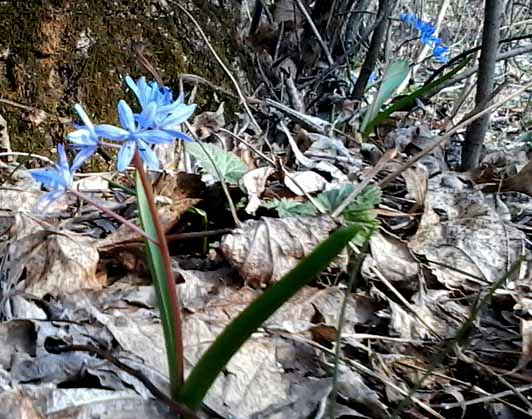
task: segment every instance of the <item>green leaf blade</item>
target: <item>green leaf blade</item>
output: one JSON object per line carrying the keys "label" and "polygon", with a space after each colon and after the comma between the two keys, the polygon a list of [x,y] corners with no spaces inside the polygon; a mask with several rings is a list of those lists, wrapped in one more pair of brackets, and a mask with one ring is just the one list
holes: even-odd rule
{"label": "green leaf blade", "polygon": [[[147,260],[158,299],[161,319],[165,341],[166,351],[172,394],[175,398],[180,384],[177,375],[179,368],[179,361],[177,357],[177,344],[175,334],[174,336],[175,324],[171,307],[171,298],[168,288],[165,271],[163,257],[158,245],[146,239],[145,243],[147,256]],[[135,177],[137,201],[142,228],[151,237],[157,237],[157,232],[150,210],[148,200],[141,181],[140,176],[136,171]]]}
{"label": "green leaf blade", "polygon": [[393,113],[408,108],[416,103],[416,100],[453,77],[472,60],[466,59],[450,72],[428,84],[425,85],[406,96],[393,105],[391,105],[381,112],[376,115],[367,125],[363,131],[365,134],[369,134],[373,129],[373,128],[381,123]]}
{"label": "green leaf blade", "polygon": [[335,232],[279,281],[270,287],[231,322],[203,355],[190,374],[181,388],[178,400],[194,409],[199,407],[205,395],[219,374],[232,357],[257,328],[261,326],[278,308],[297,293],[301,288],[309,283],[322,271],[326,268],[350,241],[360,233],[360,225],[351,225]]}
{"label": "green leaf blade", "polygon": [[390,99],[395,91],[405,79],[409,72],[409,65],[407,60],[399,60],[392,63],[385,69],[379,89],[372,103],[368,108],[361,126],[361,131],[365,131],[367,124],[372,120],[373,120],[386,100]]}

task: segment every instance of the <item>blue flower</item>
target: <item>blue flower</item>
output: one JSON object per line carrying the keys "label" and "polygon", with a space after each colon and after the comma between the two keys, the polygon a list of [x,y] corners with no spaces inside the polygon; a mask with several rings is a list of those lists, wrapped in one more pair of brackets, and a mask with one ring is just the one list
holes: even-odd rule
{"label": "blue flower", "polygon": [[33,170],[31,174],[33,178],[44,185],[50,192],[41,197],[38,204],[38,209],[43,209],[66,193],[67,189],[71,187],[73,180],[74,167],[70,168],[63,145],[59,144],[57,147],[58,155],[58,162],[54,169],[47,169]]}
{"label": "blue flower", "polygon": [[[174,102],[171,89],[164,87],[160,87],[157,83],[153,82],[147,83],[143,76],[135,82],[131,77],[127,76],[125,79],[126,83],[138,98],[143,111],[150,106],[154,106],[154,111],[150,114],[150,118],[147,118],[142,121],[142,128],[151,128],[166,131],[181,140],[190,141],[190,137],[184,134],[179,130],[179,126],[188,119],[196,109],[196,105],[189,105],[185,104],[183,95],[179,96]],[[135,119],[139,121],[139,115],[135,115]]]}
{"label": "blue flower", "polygon": [[400,18],[403,22],[404,23],[408,25],[415,25],[418,19],[416,15],[414,14],[401,13]]}
{"label": "blue flower", "polygon": [[433,55],[434,57],[438,62],[446,64],[449,60],[447,56],[449,50],[448,46],[441,45],[443,44],[439,38],[433,49]]}
{"label": "blue flower", "polygon": [[77,171],[87,159],[88,159],[96,152],[99,145],[99,140],[96,132],[95,127],[80,104],[76,104],[74,107],[84,124],[80,126],[76,126],[77,130],[67,135],[68,140],[73,143],[75,148],[79,150],[79,151],[72,164],[72,171]]}
{"label": "blue flower", "polygon": [[157,107],[156,102],[149,102],[136,119],[128,104],[124,100],[120,100],[118,106],[119,119],[122,128],[111,125],[104,124],[96,126],[95,130],[97,135],[111,140],[124,142],[120,149],[118,156],[117,167],[118,171],[124,171],[130,164],[137,148],[143,160],[150,169],[155,170],[159,168],[159,163],[155,154],[150,148],[150,144],[164,144],[172,142],[176,136],[161,129],[146,129],[148,122],[153,120]]}
{"label": "blue flower", "polygon": [[400,15],[401,21],[410,26],[414,26],[420,33],[421,41],[423,44],[431,46],[433,49],[433,55],[437,62],[447,63],[448,59],[447,55],[449,51],[449,47],[443,45],[443,43],[441,39],[434,35],[436,31],[436,27],[429,22],[421,20],[414,14],[403,14]]}

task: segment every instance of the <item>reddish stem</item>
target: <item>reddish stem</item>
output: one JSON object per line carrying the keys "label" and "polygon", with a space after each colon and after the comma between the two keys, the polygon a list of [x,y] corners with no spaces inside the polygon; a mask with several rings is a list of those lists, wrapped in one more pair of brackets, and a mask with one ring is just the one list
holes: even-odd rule
{"label": "reddish stem", "polygon": [[[145,191],[150,211],[155,228],[159,247],[163,261],[166,275],[168,291],[170,295],[172,316],[174,321],[174,332],[176,343],[176,348],[178,363],[178,370],[176,373],[178,381],[176,384],[180,386],[184,380],[183,353],[182,322],[182,312],[180,299],[176,291],[176,285],[174,276],[172,270],[170,256],[164,230],[163,229],[159,219],[154,197],[152,186],[149,180],[138,151],[135,152],[133,163],[138,172]],[[178,389],[172,389],[172,394],[175,398]]]}

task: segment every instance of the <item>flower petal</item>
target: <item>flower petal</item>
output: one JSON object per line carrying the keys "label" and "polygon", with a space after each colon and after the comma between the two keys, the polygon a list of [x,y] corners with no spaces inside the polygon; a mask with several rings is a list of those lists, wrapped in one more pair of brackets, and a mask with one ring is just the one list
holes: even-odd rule
{"label": "flower petal", "polygon": [[149,144],[166,144],[175,140],[175,136],[165,131],[161,130],[146,130],[135,133],[135,137],[140,139]]}
{"label": "flower petal", "polygon": [[174,111],[164,120],[159,128],[168,129],[175,129],[179,125],[186,121],[194,112],[196,108],[196,105],[186,105],[182,104]]}
{"label": "flower petal", "polygon": [[88,129],[82,128],[68,134],[67,135],[67,139],[74,144],[80,146],[98,146],[98,141],[97,136],[92,134]]}
{"label": "flower petal", "polygon": [[138,123],[141,128],[151,128],[154,126],[154,122],[157,110],[157,104],[151,101],[143,110],[137,119]]}
{"label": "flower petal", "polygon": [[132,78],[129,75],[125,77],[125,81],[129,88],[130,88],[140,101],[140,94],[139,89],[137,85]]}
{"label": "flower petal", "polygon": [[144,161],[149,169],[154,170],[160,169],[159,162],[156,155],[153,151],[147,144],[142,141],[138,141],[139,148],[139,152],[143,161]]}
{"label": "flower petal", "polygon": [[58,167],[62,170],[69,170],[69,165],[65,150],[63,144],[59,144],[57,145],[58,157]]}
{"label": "flower petal", "polygon": [[135,153],[136,145],[135,141],[126,141],[122,146],[119,151],[118,155],[117,164],[117,171],[121,172],[127,169],[131,162]]}
{"label": "flower petal", "polygon": [[63,181],[58,171],[51,169],[40,169],[38,170],[34,170],[30,172],[31,176],[37,181],[43,184],[46,188],[51,189],[55,189],[64,182]]}
{"label": "flower petal", "polygon": [[108,139],[116,141],[120,141],[124,140],[128,138],[130,134],[129,132],[121,128],[112,125],[104,124],[100,124],[95,127],[95,131],[97,135]]}
{"label": "flower petal", "polygon": [[72,163],[71,170],[73,172],[77,171],[83,164],[86,160],[90,158],[97,150],[97,147],[92,146],[88,146],[86,147],[82,147],[79,152],[74,159]]}
{"label": "flower petal", "polygon": [[124,100],[120,100],[118,106],[118,110],[120,123],[127,131],[132,132],[136,132],[136,126],[134,116],[132,111],[130,107]]}
{"label": "flower petal", "polygon": [[184,141],[189,142],[193,141],[193,139],[187,135],[182,132],[175,130],[165,130],[165,132],[171,135],[176,139]]}
{"label": "flower petal", "polygon": [[87,114],[84,110],[83,107],[79,104],[75,104],[74,107],[76,111],[87,128],[92,131],[94,130],[94,126]]}

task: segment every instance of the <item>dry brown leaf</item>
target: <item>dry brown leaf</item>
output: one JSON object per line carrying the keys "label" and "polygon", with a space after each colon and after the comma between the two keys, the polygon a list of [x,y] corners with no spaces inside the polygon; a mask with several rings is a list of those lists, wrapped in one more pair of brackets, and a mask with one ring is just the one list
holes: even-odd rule
{"label": "dry brown leaf", "polygon": [[[425,211],[415,236],[409,245],[414,252],[423,255],[430,261],[436,261],[431,266],[433,272],[441,283],[450,288],[478,289],[479,283],[493,283],[507,273],[513,264],[521,254],[524,244],[524,234],[513,226],[505,222],[488,203],[481,192],[474,189],[470,182],[456,174],[450,172],[430,178],[425,203]],[[466,273],[459,273],[456,269]]]}
{"label": "dry brown leaf", "polygon": [[41,415],[35,407],[32,398],[26,394],[21,390],[17,389],[10,391],[2,391],[0,394],[0,403],[2,406],[2,411],[0,414],[1,419],[44,419],[46,416]]}
{"label": "dry brown leaf", "polygon": [[419,284],[417,280],[419,272],[419,264],[413,257],[406,244],[392,237],[389,237],[377,232],[373,234],[369,242],[370,250],[370,255],[363,260],[362,271],[363,275],[368,278],[373,278],[375,277],[370,268],[375,267],[388,279],[402,288],[411,289],[416,290]]}
{"label": "dry brown leaf", "polygon": [[218,132],[220,129],[225,127],[224,109],[224,103],[222,102],[216,112],[204,112],[200,114],[195,117],[192,126],[192,131],[197,135],[200,140],[206,139],[207,138],[214,133]]}
{"label": "dry brown leaf", "polygon": [[408,197],[415,200],[416,206],[410,212],[414,212],[423,207],[425,200],[425,196],[427,192],[428,182],[428,172],[426,168],[421,164],[417,164],[415,168],[410,168],[404,171],[402,175],[405,181],[407,192],[408,190]]}
{"label": "dry brown leaf", "polygon": [[[221,245],[221,250],[232,266],[238,269],[240,274],[249,285],[256,287],[261,287],[277,281],[307,255],[336,228],[335,222],[326,217],[305,217],[276,219],[264,217],[259,220],[250,220],[244,223],[241,228],[223,238]],[[340,258],[340,266],[344,266],[346,260],[345,256]]]}
{"label": "dry brown leaf", "polygon": [[23,214],[19,213],[15,217],[15,222],[10,231],[10,237],[2,251],[3,255],[7,260],[8,283],[12,286],[38,297],[61,294],[67,290],[71,292],[78,290],[100,288],[106,285],[106,278],[97,275],[96,270],[99,257],[94,240],[68,231],[51,229]]}
{"label": "dry brown leaf", "polygon": [[[146,273],[147,269],[144,260],[144,239],[125,225],[121,225],[112,233],[103,239],[98,240],[97,244],[98,248],[102,255],[102,259],[109,260],[120,265],[131,272]],[[165,201],[167,205],[159,205],[157,209],[160,221],[165,232],[167,232],[175,226],[179,221],[182,215],[200,200],[188,197],[196,192],[190,182],[188,183],[179,176],[163,175],[157,181],[154,186],[154,192],[157,193],[156,200],[161,201]],[[136,220],[130,220],[137,224]]]}

